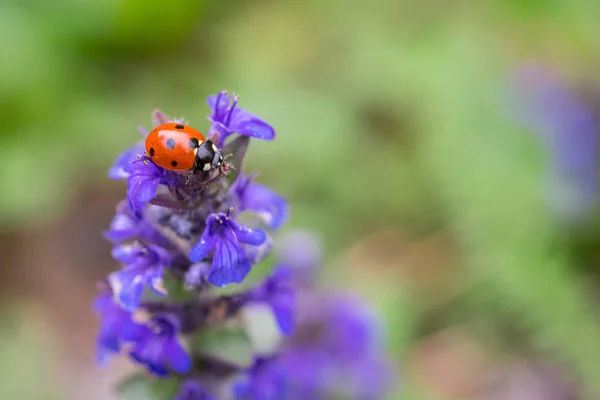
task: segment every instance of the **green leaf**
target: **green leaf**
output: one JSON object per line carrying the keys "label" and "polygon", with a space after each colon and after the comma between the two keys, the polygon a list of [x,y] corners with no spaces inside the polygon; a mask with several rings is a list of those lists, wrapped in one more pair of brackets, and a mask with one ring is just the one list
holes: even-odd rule
{"label": "green leaf", "polygon": [[216,358],[220,360],[244,367],[251,365],[253,358],[252,346],[248,337],[242,329],[236,327],[224,326],[200,332],[193,341],[192,348],[193,352]]}
{"label": "green leaf", "polygon": [[116,389],[116,394],[118,399],[125,400],[171,400],[177,394],[180,383],[177,378],[155,379],[145,373],[138,373],[127,378],[118,385]]}

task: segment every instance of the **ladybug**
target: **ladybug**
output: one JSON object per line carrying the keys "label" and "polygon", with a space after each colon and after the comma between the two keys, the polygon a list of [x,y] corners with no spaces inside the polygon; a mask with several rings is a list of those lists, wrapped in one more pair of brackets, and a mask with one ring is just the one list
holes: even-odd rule
{"label": "ladybug", "polygon": [[172,171],[194,173],[198,171],[208,171],[212,168],[221,168],[223,164],[223,157],[214,143],[210,140],[205,140],[203,134],[191,127],[180,123],[166,123],[157,127],[150,132],[146,138],[145,145],[146,155],[156,164],[161,167]]}

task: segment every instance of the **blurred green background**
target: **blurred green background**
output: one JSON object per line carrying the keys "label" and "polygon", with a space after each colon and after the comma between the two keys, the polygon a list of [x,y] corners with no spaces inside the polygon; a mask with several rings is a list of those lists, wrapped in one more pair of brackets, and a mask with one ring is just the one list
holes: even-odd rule
{"label": "blurred green background", "polygon": [[108,181],[107,170],[116,156],[140,137],[136,126],[151,127],[150,112],[156,107],[203,130],[208,129],[206,96],[225,88],[241,95],[241,106],[271,122],[279,133],[275,142],[253,142],[245,168],[261,172],[259,179],[290,199],[292,212],[287,228],[317,231],[326,246],[325,284],[360,293],[385,319],[389,352],[398,365],[400,388],[390,399],[523,399],[530,400],[593,399],[600,394],[600,360],[599,293],[600,230],[594,206],[576,221],[565,221],[547,202],[547,178],[553,157],[539,138],[513,115],[508,91],[513,73],[531,62],[554,68],[570,86],[592,92],[600,85],[600,3],[593,1],[546,0],[452,1],[426,0],[320,1],[97,0],[5,0],[0,3],[0,189],[1,311],[0,346],[0,399],[111,399],[110,386],[131,369],[125,360],[99,372],[92,364],[96,321],[90,309],[95,281],[116,267],[100,232],[109,225],[116,202],[124,196],[124,183]]}

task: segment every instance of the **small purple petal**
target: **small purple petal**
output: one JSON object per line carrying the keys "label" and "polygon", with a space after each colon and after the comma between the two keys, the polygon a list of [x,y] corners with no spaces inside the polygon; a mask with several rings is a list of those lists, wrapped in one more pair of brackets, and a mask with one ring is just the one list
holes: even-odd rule
{"label": "small purple petal", "polygon": [[176,396],[173,400],[216,400],[214,397],[207,393],[199,382],[195,380],[186,380],[181,386],[180,390]]}
{"label": "small purple petal", "polygon": [[241,283],[251,268],[251,262],[241,244],[258,246],[266,243],[267,237],[262,230],[250,229],[232,220],[230,213],[221,213],[219,214],[210,214],[206,220],[206,227],[199,241],[190,252],[190,259],[194,262],[200,262],[214,249],[212,260],[212,267],[208,277],[209,282],[217,286],[224,286],[230,283]]}
{"label": "small purple petal", "polygon": [[139,127],[137,128],[140,133],[141,134],[145,137],[148,136],[149,132],[146,128],[140,125],[141,126],[137,126]]}
{"label": "small purple petal", "polygon": [[190,252],[189,257],[192,262],[199,262],[203,260],[210,252],[216,245],[217,237],[213,236],[211,238],[208,234],[208,228],[200,239],[197,244],[193,246]]}
{"label": "small purple petal", "polygon": [[217,117],[224,118],[224,116],[216,115],[217,112],[224,110],[228,107],[229,102],[229,98],[226,90],[221,90],[217,95],[211,95],[207,97],[207,103],[216,118]]}
{"label": "small purple petal", "polygon": [[179,326],[179,320],[170,315],[155,315],[148,325],[144,334],[131,350],[130,355],[135,361],[146,366],[152,372],[159,376],[166,376],[171,371],[177,372],[183,374],[188,372],[192,366],[192,362],[189,355],[181,345],[178,338]]}
{"label": "small purple petal", "polygon": [[276,134],[274,129],[271,125],[247,112],[245,112],[237,117],[231,124],[229,128],[234,132],[247,136],[263,140],[273,140]]}
{"label": "small purple petal", "polygon": [[136,256],[139,254],[139,247],[132,245],[118,245],[114,246],[111,252],[111,256],[118,261],[124,264],[128,264],[134,261]]}
{"label": "small purple petal", "polygon": [[126,269],[109,274],[108,279],[111,286],[117,297],[117,300],[125,310],[132,312],[136,310],[140,301],[144,287],[144,281],[142,276]]}
{"label": "small purple petal", "polygon": [[146,158],[142,158],[133,162],[131,168],[131,173],[128,178],[127,183],[127,196],[130,208],[138,213],[142,209],[143,205],[155,197],[159,184],[174,185],[176,179],[173,173],[165,171],[164,169],[159,167],[150,160]]}
{"label": "small purple petal", "polygon": [[271,229],[277,229],[286,221],[289,215],[289,209],[288,202],[281,196],[266,186],[253,182],[255,175],[246,176],[241,172],[232,186],[231,191],[236,194],[239,200],[240,211],[249,210],[256,212],[265,222]]}
{"label": "small purple petal", "polygon": [[163,112],[161,110],[155,109],[152,113],[152,123],[154,128],[155,128],[170,121],[169,117]]}
{"label": "small purple petal", "polygon": [[136,195],[136,199],[138,202],[145,203],[153,199],[156,195],[157,189],[159,184],[159,180],[147,180],[140,183],[138,191]]}
{"label": "small purple petal", "polygon": [[230,283],[241,283],[249,272],[252,267],[242,247],[236,241],[232,236],[231,238],[218,241],[216,245],[211,272],[208,279],[214,285],[220,287],[224,286]]}
{"label": "small purple petal", "polygon": [[109,230],[104,232],[104,237],[110,241],[114,243],[126,240],[135,237],[135,233],[137,225],[137,221],[131,216],[124,213],[117,213],[111,222]]}
{"label": "small purple petal", "polygon": [[251,229],[244,226],[232,220],[231,219],[230,223],[233,230],[238,241],[247,244],[254,246],[259,246],[265,243],[267,236],[265,232],[259,229]]}
{"label": "small purple petal", "polygon": [[108,287],[100,293],[94,302],[93,309],[101,318],[100,330],[96,340],[97,350],[96,362],[101,365],[106,363],[110,355],[121,351],[121,347],[125,342],[137,340],[143,327],[133,321],[131,313],[124,310],[114,301],[112,291]]}
{"label": "small purple petal", "polygon": [[131,171],[131,163],[137,159],[136,156],[144,153],[144,145],[140,142],[127,150],[118,157],[113,165],[109,171],[109,177],[116,180],[125,179],[128,177]]}
{"label": "small purple petal", "polygon": [[295,325],[296,297],[296,291],[293,285],[294,274],[291,268],[284,266],[280,266],[268,277],[264,281],[261,285],[250,291],[249,296],[249,301],[259,301],[266,302],[272,309],[281,331],[285,335],[289,335],[294,331]]}
{"label": "small purple petal", "polygon": [[179,343],[175,337],[173,340],[166,343],[164,351],[169,354],[169,367],[174,371],[180,373],[185,373],[191,369],[192,365],[192,361],[190,356],[183,348]]}
{"label": "small purple petal", "polygon": [[237,96],[228,96],[224,90],[215,95],[209,96],[207,102],[213,114],[208,118],[212,122],[211,131],[219,134],[218,144],[220,148],[223,144],[229,135],[235,133],[259,139],[268,140],[272,140],[275,136],[275,131],[270,125],[261,119],[237,106],[238,100]]}
{"label": "small purple petal", "polygon": [[256,358],[253,366],[247,371],[247,376],[242,380],[235,383],[232,389],[233,395],[236,400],[279,400],[285,398],[287,385],[286,378],[279,362],[273,359]]}
{"label": "small purple petal", "polygon": [[125,264],[124,268],[109,275],[109,282],[118,302],[128,311],[133,311],[137,308],[145,286],[148,285],[159,295],[167,295],[162,286],[162,278],[164,267],[169,266],[175,256],[165,249],[159,246],[153,245],[146,246],[136,243],[137,244],[116,246],[113,250],[113,256],[118,260]]}

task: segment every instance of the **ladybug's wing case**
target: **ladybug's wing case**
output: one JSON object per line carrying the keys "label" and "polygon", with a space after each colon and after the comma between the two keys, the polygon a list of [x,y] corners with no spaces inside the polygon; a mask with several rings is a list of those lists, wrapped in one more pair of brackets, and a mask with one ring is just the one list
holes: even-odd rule
{"label": "ladybug's wing case", "polygon": [[[148,136],[146,140],[146,152],[153,162],[166,169],[183,172],[191,170],[194,166],[197,148],[204,138],[202,134],[194,129],[180,124],[171,123],[164,124],[154,129]],[[179,129],[179,127],[184,127],[184,129]]]}

